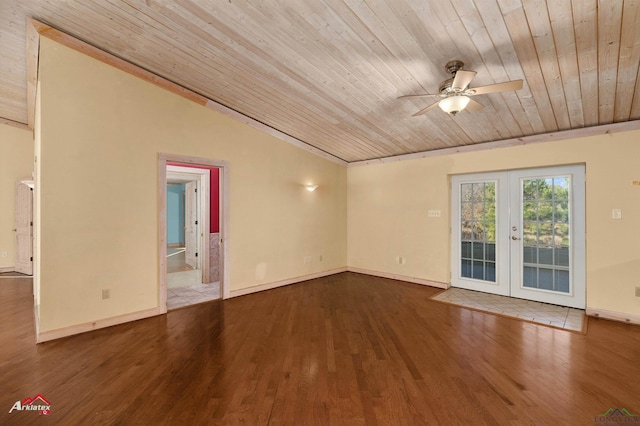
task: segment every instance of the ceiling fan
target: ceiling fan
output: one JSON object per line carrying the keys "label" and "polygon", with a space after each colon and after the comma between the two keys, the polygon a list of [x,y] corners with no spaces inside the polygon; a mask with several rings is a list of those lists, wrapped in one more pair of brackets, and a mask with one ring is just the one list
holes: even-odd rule
{"label": "ceiling fan", "polygon": [[474,71],[463,70],[464,62],[457,60],[449,61],[445,66],[445,70],[453,76],[442,82],[439,88],[439,93],[435,94],[429,94],[407,95],[399,97],[398,99],[426,97],[439,97],[443,99],[417,112],[412,116],[419,116],[438,106],[445,112],[453,116],[466,108],[471,112],[477,111],[485,107],[470,97],[481,94],[492,93],[522,89],[523,85],[523,80],[516,80],[473,88],[467,87],[477,73]]}

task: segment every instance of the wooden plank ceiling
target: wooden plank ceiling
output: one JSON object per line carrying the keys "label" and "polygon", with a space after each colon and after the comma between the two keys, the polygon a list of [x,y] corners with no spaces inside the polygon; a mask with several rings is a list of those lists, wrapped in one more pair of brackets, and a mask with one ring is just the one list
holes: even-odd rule
{"label": "wooden plank ceiling", "polygon": [[[637,78],[640,59],[640,0],[287,0],[175,0],[1,0],[0,13],[0,118],[23,123],[27,121],[25,46],[25,16],[35,18],[346,161],[350,162],[640,119],[640,85]],[[400,95],[437,92],[440,83],[448,77],[443,65],[454,58],[464,61],[466,69],[478,71],[471,87],[518,79],[525,80],[521,91],[480,95],[474,98],[486,107],[478,112],[463,111],[453,118],[436,108],[417,118],[411,115],[435,101],[430,98],[397,100]]]}

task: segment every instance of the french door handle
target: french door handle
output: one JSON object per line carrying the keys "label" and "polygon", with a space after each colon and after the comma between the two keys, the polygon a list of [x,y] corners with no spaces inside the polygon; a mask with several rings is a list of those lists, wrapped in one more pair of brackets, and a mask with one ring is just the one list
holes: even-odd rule
{"label": "french door handle", "polygon": [[515,236],[512,236],[511,239],[514,240],[519,240],[521,239]]}

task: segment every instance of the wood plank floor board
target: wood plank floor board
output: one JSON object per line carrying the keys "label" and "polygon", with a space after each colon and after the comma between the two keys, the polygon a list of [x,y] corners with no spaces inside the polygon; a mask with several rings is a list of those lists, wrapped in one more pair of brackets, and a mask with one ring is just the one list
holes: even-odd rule
{"label": "wood plank floor board", "polygon": [[[223,301],[214,301],[151,318],[36,345],[33,328],[32,284],[26,279],[4,279],[0,284],[0,410],[0,425],[42,424],[48,420],[56,424],[189,425],[206,424],[294,425],[547,424],[593,424],[593,417],[611,408],[625,408],[635,414],[640,413],[640,327],[592,318],[586,335],[492,315],[430,300],[438,289],[352,273],[345,273]],[[46,419],[33,412],[8,412],[14,403],[41,394],[51,402],[51,415]]]}

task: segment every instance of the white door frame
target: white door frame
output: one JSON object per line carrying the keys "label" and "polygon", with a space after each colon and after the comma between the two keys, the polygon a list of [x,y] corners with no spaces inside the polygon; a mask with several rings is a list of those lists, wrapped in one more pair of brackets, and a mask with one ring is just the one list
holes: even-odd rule
{"label": "white door frame", "polygon": [[[212,167],[220,168],[220,183],[219,187],[220,207],[220,252],[221,256],[220,265],[220,285],[222,298],[226,299],[230,297],[229,279],[230,275],[229,262],[229,178],[230,174],[229,163],[225,161],[163,153],[159,153],[158,162],[158,215],[159,243],[158,247],[159,255],[159,306],[162,313],[167,313],[167,274],[166,270],[167,264],[166,205],[166,185],[167,163],[177,163],[185,165]],[[208,255],[208,238],[207,240],[207,257]]]}
{"label": "white door frame", "polygon": [[[584,309],[586,304],[586,276],[585,269],[586,255],[585,251],[586,241],[576,237],[581,236],[586,239],[585,216],[585,165],[566,165],[568,166],[547,167],[458,175],[451,177],[451,274],[451,286],[556,304]],[[572,240],[570,246],[572,263],[570,272],[572,285],[571,292],[567,294],[530,288],[522,286],[521,268],[523,263],[521,245],[522,240],[521,205],[521,184],[523,179],[536,179],[549,176],[571,176],[571,196],[569,208],[571,212],[570,233]],[[496,182],[496,282],[460,277],[461,242],[459,188],[462,183]],[[501,195],[508,199],[501,199]]]}

